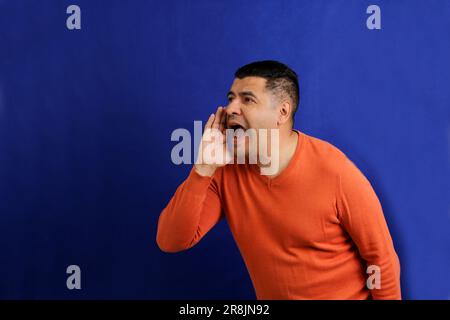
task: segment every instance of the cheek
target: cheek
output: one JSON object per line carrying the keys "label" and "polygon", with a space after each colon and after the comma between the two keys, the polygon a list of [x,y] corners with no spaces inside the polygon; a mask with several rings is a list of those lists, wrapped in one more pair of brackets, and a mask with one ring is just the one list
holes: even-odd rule
{"label": "cheek", "polygon": [[246,117],[248,123],[248,127],[253,128],[276,128],[277,126],[277,118],[276,113],[272,110],[262,110],[256,111],[255,109],[255,112],[253,112],[249,113]]}

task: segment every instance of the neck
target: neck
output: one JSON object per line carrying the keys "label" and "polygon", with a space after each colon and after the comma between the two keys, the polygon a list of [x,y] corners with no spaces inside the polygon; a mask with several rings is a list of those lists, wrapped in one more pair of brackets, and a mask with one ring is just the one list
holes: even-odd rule
{"label": "neck", "polygon": [[[291,128],[281,129],[280,127],[279,132],[279,157],[278,168],[272,175],[266,175],[270,178],[273,178],[279,175],[288,165],[293,156],[294,156],[298,141],[298,133]],[[260,168],[270,166],[270,164],[266,165],[262,165],[261,163],[257,163]]]}

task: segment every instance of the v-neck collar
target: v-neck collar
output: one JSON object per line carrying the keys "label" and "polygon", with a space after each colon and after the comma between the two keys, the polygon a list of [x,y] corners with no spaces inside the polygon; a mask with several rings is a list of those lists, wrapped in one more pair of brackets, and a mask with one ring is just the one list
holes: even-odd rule
{"label": "v-neck collar", "polygon": [[270,187],[274,184],[278,184],[282,181],[286,179],[287,177],[291,176],[292,172],[300,157],[305,137],[303,133],[296,129],[291,129],[298,133],[298,139],[294,154],[290,160],[287,165],[276,177],[270,178],[265,175],[261,175],[259,165],[255,164],[250,165],[252,171],[262,179],[266,185]]}

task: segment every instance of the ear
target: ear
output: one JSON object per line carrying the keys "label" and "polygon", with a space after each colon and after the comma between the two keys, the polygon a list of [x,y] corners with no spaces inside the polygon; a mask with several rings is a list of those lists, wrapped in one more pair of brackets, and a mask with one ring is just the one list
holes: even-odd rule
{"label": "ear", "polygon": [[292,107],[291,103],[287,100],[286,100],[279,104],[278,113],[278,125],[282,125],[290,121]]}

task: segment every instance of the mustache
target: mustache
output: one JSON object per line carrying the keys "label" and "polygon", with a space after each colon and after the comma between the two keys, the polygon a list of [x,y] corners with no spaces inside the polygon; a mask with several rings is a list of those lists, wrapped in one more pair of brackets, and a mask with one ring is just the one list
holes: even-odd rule
{"label": "mustache", "polygon": [[226,120],[225,127],[227,129],[235,129],[233,130],[240,129],[246,129],[246,126],[244,121],[237,120],[236,118],[231,118]]}

